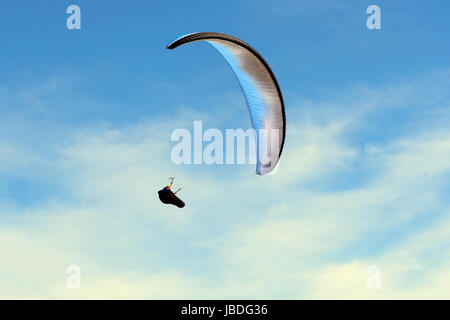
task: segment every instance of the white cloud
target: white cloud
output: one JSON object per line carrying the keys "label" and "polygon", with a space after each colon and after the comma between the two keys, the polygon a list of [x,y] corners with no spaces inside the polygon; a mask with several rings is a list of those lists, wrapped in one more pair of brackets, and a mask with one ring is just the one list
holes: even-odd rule
{"label": "white cloud", "polygon": [[[103,125],[96,128],[71,128],[63,143],[56,142],[47,148],[25,148],[18,142],[2,141],[0,172],[18,177],[31,177],[36,181],[52,180],[64,192],[29,206],[0,203],[0,298],[344,298],[448,297],[449,262],[448,245],[449,228],[448,211],[448,176],[450,172],[450,131],[427,117],[417,131],[382,139],[350,139],[376,111],[390,103],[393,107],[405,100],[412,104],[416,90],[396,90],[393,86],[384,90],[370,90],[355,98],[301,105],[308,110],[291,115],[287,143],[278,175],[260,178],[252,173],[253,168],[231,168],[225,173],[209,175],[211,168],[176,167],[170,163],[170,130],[163,118],[149,119],[133,125],[118,127]],[[155,193],[173,174],[184,188],[182,194],[188,205],[182,210],[161,205]],[[83,279],[81,291],[67,291],[65,268],[71,264],[81,265]],[[367,267],[373,263],[382,269],[382,290],[372,291],[366,289]],[[170,120],[173,127],[189,127],[200,116],[186,108],[182,117]],[[345,115],[336,111],[346,104]]]}

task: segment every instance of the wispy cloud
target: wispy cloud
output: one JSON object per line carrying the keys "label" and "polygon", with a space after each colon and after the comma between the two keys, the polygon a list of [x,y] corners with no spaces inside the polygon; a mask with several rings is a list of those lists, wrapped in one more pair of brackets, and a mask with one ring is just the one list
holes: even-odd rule
{"label": "wispy cloud", "polygon": [[[437,71],[432,82],[419,80],[394,82],[389,86],[376,89],[351,88],[322,101],[301,101],[287,110],[289,118],[288,137],[278,175],[258,178],[249,166],[228,168],[224,172],[211,174],[213,167],[177,167],[170,163],[170,129],[189,126],[200,115],[185,108],[182,117],[146,119],[131,125],[102,124],[97,127],[69,127],[63,139],[54,139],[52,144],[33,147],[19,139],[1,139],[0,172],[7,183],[19,177],[44,183],[50,179],[60,191],[30,205],[20,205],[20,200],[10,203],[4,196],[0,204],[0,297],[49,298],[333,298],[448,298],[449,262],[448,178],[450,173],[450,130],[440,119],[448,116],[449,102],[447,90],[438,100],[434,95],[448,78]],[[182,210],[161,205],[155,192],[175,173],[188,206]],[[70,291],[65,288],[65,268],[71,264],[80,265],[82,272],[82,290]],[[377,264],[382,271],[382,290],[371,291],[366,288],[367,266]],[[389,124],[394,122],[398,130],[392,131]],[[44,129],[41,137],[48,137]]]}

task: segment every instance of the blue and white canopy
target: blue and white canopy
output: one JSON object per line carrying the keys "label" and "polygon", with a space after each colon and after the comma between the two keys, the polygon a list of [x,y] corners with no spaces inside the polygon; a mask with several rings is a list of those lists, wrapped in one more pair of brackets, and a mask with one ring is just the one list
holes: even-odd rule
{"label": "blue and white canopy", "polygon": [[260,175],[264,175],[272,171],[278,162],[284,145],[286,126],[284,104],[282,94],[276,79],[272,71],[267,63],[257,51],[249,45],[241,40],[226,34],[211,32],[201,32],[199,33],[193,33],[182,36],[171,42],[167,47],[169,49],[174,49],[184,44],[197,41],[206,41],[219,51],[231,67],[239,82],[245,96],[249,111],[253,127],[256,131],[257,163],[256,173]]}

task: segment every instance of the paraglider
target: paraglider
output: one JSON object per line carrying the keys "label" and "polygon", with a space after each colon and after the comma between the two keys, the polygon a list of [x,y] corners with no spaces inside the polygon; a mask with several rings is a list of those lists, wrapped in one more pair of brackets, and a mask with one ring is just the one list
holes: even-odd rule
{"label": "paraglider", "polygon": [[242,40],[225,34],[213,32],[200,32],[185,35],[178,38],[167,45],[167,49],[174,49],[184,44],[199,41],[205,41],[211,44],[227,61],[239,82],[245,97],[255,133],[257,150],[256,173],[261,176],[270,173],[277,164],[281,155],[285,139],[286,125],[284,105],[282,94],[274,74],[265,60],[256,50]]}
{"label": "paraglider", "polygon": [[169,185],[166,186],[162,189],[158,191],[158,196],[162,203],[167,204],[171,204],[176,206],[180,208],[184,208],[185,204],[182,200],[177,197],[176,194],[182,189],[180,188],[176,191],[175,192],[171,191],[171,189],[173,182],[174,178],[172,177],[168,179],[171,181]]}

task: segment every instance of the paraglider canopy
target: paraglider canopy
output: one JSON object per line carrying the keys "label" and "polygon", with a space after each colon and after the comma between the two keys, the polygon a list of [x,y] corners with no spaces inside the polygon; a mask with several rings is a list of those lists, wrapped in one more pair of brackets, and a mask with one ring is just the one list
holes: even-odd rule
{"label": "paraglider canopy", "polygon": [[241,40],[232,36],[226,34],[213,32],[200,32],[185,35],[178,38],[167,45],[167,49],[174,49],[184,44],[199,41],[206,41],[219,51],[226,60],[232,69],[238,80],[245,96],[253,127],[256,133],[257,159],[256,173],[260,175],[264,175],[272,171],[278,162],[282,152],[285,139],[286,125],[284,105],[282,94],[277,81],[273,73],[268,64],[260,54],[248,44]]}

